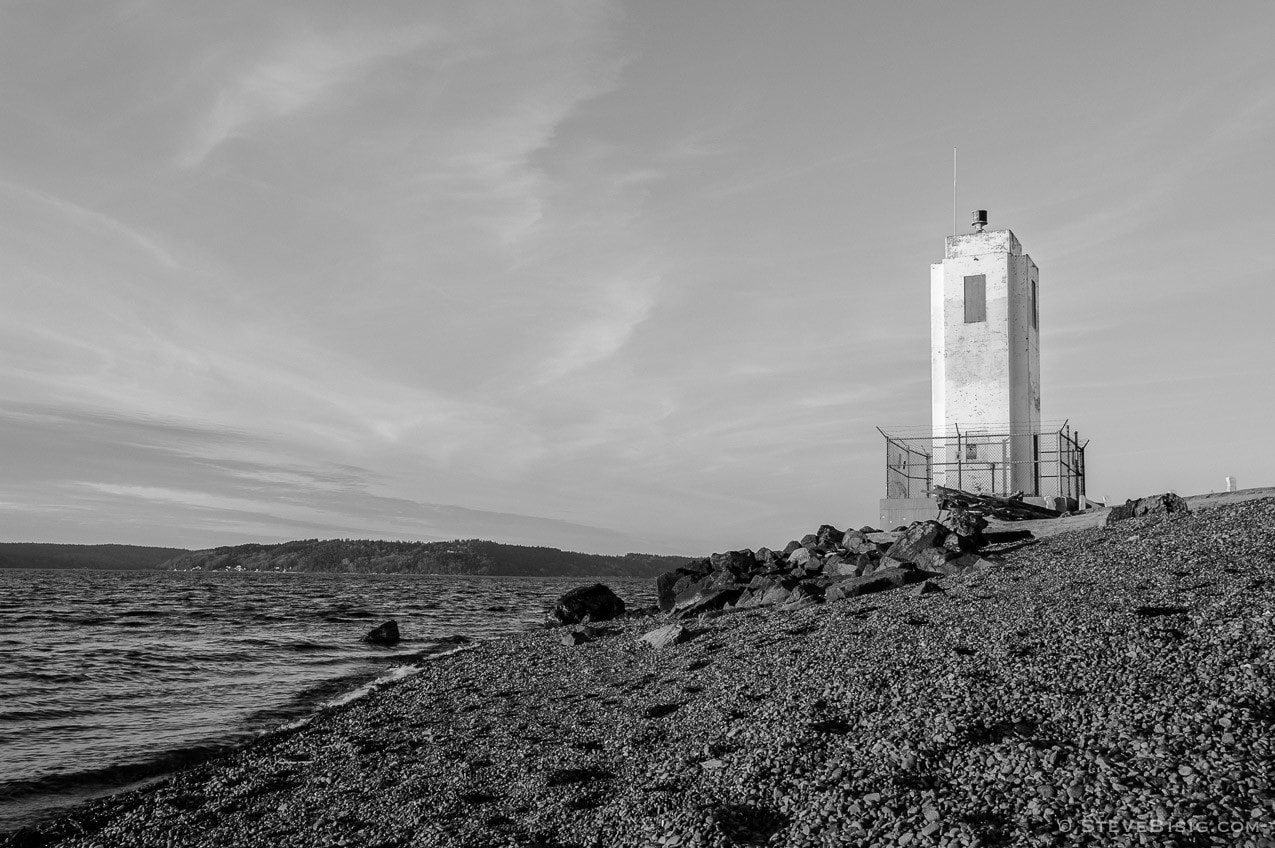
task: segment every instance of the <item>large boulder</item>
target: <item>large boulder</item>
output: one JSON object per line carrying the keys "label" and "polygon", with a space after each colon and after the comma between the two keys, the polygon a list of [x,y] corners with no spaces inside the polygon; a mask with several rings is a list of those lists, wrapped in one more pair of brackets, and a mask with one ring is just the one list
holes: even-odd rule
{"label": "large boulder", "polygon": [[945,543],[944,547],[927,549],[921,552],[913,562],[918,568],[931,571],[942,572],[947,563],[956,558],[967,555],[962,549],[960,545],[956,544],[949,549]]}
{"label": "large boulder", "polygon": [[916,522],[909,526],[886,552],[887,557],[906,562],[916,562],[915,558],[921,551],[936,548],[941,548],[949,530],[937,521],[929,520]]}
{"label": "large boulder", "polygon": [[1134,517],[1134,511],[1137,501],[1133,499],[1128,499],[1125,504],[1117,505],[1113,505],[1109,510],[1105,519],[1105,524],[1109,526]]}
{"label": "large boulder", "polygon": [[943,545],[949,549],[963,553],[976,552],[986,545],[985,532],[989,522],[982,516],[963,509],[952,508],[942,524],[951,532]]}
{"label": "large boulder", "polygon": [[947,549],[945,542],[950,533],[948,528],[933,519],[914,523],[904,530],[896,542],[886,551],[884,559],[913,564],[923,569],[939,571],[944,563],[964,552],[962,546],[958,544],[955,550]]}
{"label": "large boulder", "polygon": [[873,552],[877,551],[877,546],[869,540],[861,531],[853,530],[849,530],[843,536],[840,544],[849,554],[860,554]]}
{"label": "large boulder", "polygon": [[371,630],[363,637],[362,641],[372,644],[389,646],[397,644],[400,640],[400,634],[396,621],[392,620],[386,622]]}
{"label": "large boulder", "polygon": [[749,606],[777,604],[786,601],[793,590],[800,584],[799,580],[790,578],[760,577],[753,580],[746,603]]}
{"label": "large boulder", "polygon": [[926,570],[937,574],[950,575],[963,574],[972,570],[985,571],[992,569],[996,564],[992,561],[984,558],[975,553],[967,553],[923,566]]}
{"label": "large boulder", "polygon": [[828,557],[824,562],[823,569],[823,573],[828,576],[835,577],[858,576],[858,565],[856,561],[850,561],[845,559],[840,555],[835,554]]}
{"label": "large boulder", "polygon": [[908,584],[920,582],[935,575],[929,572],[907,566],[899,566],[881,569],[866,577],[849,578],[834,583],[825,591],[824,598],[829,601],[896,589]]}
{"label": "large boulder", "polygon": [[677,616],[683,618],[693,617],[708,612],[719,610],[729,605],[735,604],[741,597],[746,589],[742,585],[728,588],[719,588],[696,596],[684,604],[679,604],[676,611]]}
{"label": "large boulder", "polygon": [[794,606],[806,606],[811,604],[823,602],[825,595],[825,588],[817,582],[811,581],[803,581],[796,586],[782,603],[787,607]]}
{"label": "large boulder", "polygon": [[747,573],[757,566],[757,559],[753,552],[746,550],[731,551],[724,553],[715,553],[710,556],[710,563],[715,571],[730,571],[739,576]]}
{"label": "large boulder", "polygon": [[857,578],[850,579],[837,582],[826,589],[824,598],[826,602],[831,602],[848,598],[856,597],[863,593],[857,589]]}
{"label": "large boulder", "polygon": [[702,559],[689,562],[685,565],[656,577],[656,591],[660,610],[667,612],[675,606],[677,596],[713,573],[713,567],[710,559]]}
{"label": "large boulder", "polygon": [[714,571],[706,575],[697,581],[687,584],[683,590],[674,595],[672,608],[677,609],[683,607],[697,599],[723,589],[743,588],[745,584],[741,582],[748,579],[746,575],[738,577],[730,571]]}
{"label": "large boulder", "polygon": [[625,614],[625,604],[610,588],[603,584],[596,584],[570,590],[558,600],[551,611],[551,616],[562,624],[577,624],[587,620],[595,622],[613,619]]}
{"label": "large boulder", "polygon": [[1127,500],[1123,505],[1113,506],[1109,511],[1105,521],[1108,526],[1132,518],[1146,516],[1156,516],[1163,517],[1167,515],[1189,513],[1189,507],[1184,499],[1172,493]]}
{"label": "large boulder", "polygon": [[855,560],[855,569],[854,576],[866,576],[871,574],[878,568],[883,566],[879,557],[875,558],[867,554],[860,554]]}
{"label": "large boulder", "polygon": [[1135,504],[1134,517],[1149,516],[1162,516],[1175,513],[1180,514],[1190,513],[1188,505],[1184,499],[1172,492],[1154,496],[1141,498]]}
{"label": "large boulder", "polygon": [[843,536],[843,532],[832,526],[827,524],[821,525],[816,534],[816,543],[818,548],[823,551],[831,551],[836,549],[839,545]]}
{"label": "large boulder", "polygon": [[812,567],[817,568],[819,563],[818,557],[808,548],[804,547],[799,547],[791,553],[787,560],[789,564],[795,568],[800,568],[807,569]]}
{"label": "large boulder", "polygon": [[751,590],[763,592],[773,586],[784,584],[790,590],[797,580],[785,574],[760,574],[753,577],[748,585]]}

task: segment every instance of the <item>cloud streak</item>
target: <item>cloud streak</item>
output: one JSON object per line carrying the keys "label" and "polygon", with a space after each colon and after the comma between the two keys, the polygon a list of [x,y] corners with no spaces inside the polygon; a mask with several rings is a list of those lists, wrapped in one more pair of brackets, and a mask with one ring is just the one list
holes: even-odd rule
{"label": "cloud streak", "polygon": [[538,365],[532,384],[539,386],[558,381],[571,374],[602,362],[616,355],[631,338],[638,328],[649,316],[655,302],[654,284],[652,280],[636,281],[621,279],[605,285],[601,290],[590,317],[570,327],[558,342],[558,351]]}
{"label": "cloud streak", "polygon": [[222,145],[253,130],[257,125],[287,118],[320,106],[325,100],[371,71],[375,64],[418,49],[427,42],[427,33],[390,31],[366,34],[323,35],[312,32],[273,48],[271,52],[221,85],[212,106],[197,120],[196,127],[177,162],[184,168],[196,168]]}
{"label": "cloud streak", "polygon": [[18,194],[58,213],[78,226],[97,233],[103,233],[119,240],[144,255],[160,268],[172,272],[182,267],[171,251],[160,243],[157,237],[107,214],[45,192],[31,189],[0,180],[0,187],[9,192]]}

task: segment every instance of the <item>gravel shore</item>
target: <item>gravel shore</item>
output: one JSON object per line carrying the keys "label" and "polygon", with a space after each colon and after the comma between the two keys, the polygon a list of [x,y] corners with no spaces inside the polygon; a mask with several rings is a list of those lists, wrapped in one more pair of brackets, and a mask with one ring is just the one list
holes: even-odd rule
{"label": "gravel shore", "polygon": [[607,622],[595,640],[568,648],[551,629],[477,645],[429,664],[426,670],[358,701],[141,790],[94,802],[65,818],[0,840],[5,845],[126,846],[782,846],[1203,845],[1275,846],[1275,498],[1226,505],[1164,520],[1143,519],[1060,534],[1005,554],[1004,564],[986,573],[943,578],[941,593],[907,589],[798,608],[753,608],[688,622],[694,639],[656,651],[636,637],[668,622],[662,617]]}

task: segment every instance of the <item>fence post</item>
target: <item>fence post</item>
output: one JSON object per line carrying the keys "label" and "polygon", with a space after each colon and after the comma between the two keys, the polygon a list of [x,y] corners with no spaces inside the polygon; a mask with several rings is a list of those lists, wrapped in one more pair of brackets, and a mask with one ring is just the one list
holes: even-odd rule
{"label": "fence post", "polygon": [[1041,497],[1041,480],[1040,476],[1041,472],[1040,465],[1041,458],[1040,437],[1040,433],[1032,433],[1032,476],[1033,496]]}

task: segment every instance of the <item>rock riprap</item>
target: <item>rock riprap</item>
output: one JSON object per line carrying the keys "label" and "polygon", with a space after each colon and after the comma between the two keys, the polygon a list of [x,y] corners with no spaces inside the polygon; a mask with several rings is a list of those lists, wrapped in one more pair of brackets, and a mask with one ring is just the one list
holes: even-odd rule
{"label": "rock riprap", "polygon": [[[1007,846],[1225,846],[1269,848],[1275,840],[1275,498],[1055,535],[1003,554],[1002,564],[931,580],[946,591],[920,593],[926,584],[832,603],[740,608],[688,622],[667,614],[618,618],[581,645],[562,645],[563,628],[534,630],[445,656],[364,699],[325,711],[301,729],[265,735],[251,744],[136,791],[94,801],[69,816],[13,836],[10,846],[231,846],[335,846],[650,848],[897,846],[948,848]],[[655,649],[638,638],[667,625],[694,629],[694,638]]]}
{"label": "rock riprap", "polygon": [[732,551],[697,560],[659,576],[655,582],[660,610],[685,618],[725,609],[777,605],[801,605],[868,594],[993,565],[989,559],[979,556],[986,521],[957,513],[946,522],[919,521],[900,531],[881,531],[870,527],[842,532],[830,524],[786,545],[779,554],[769,549]]}

